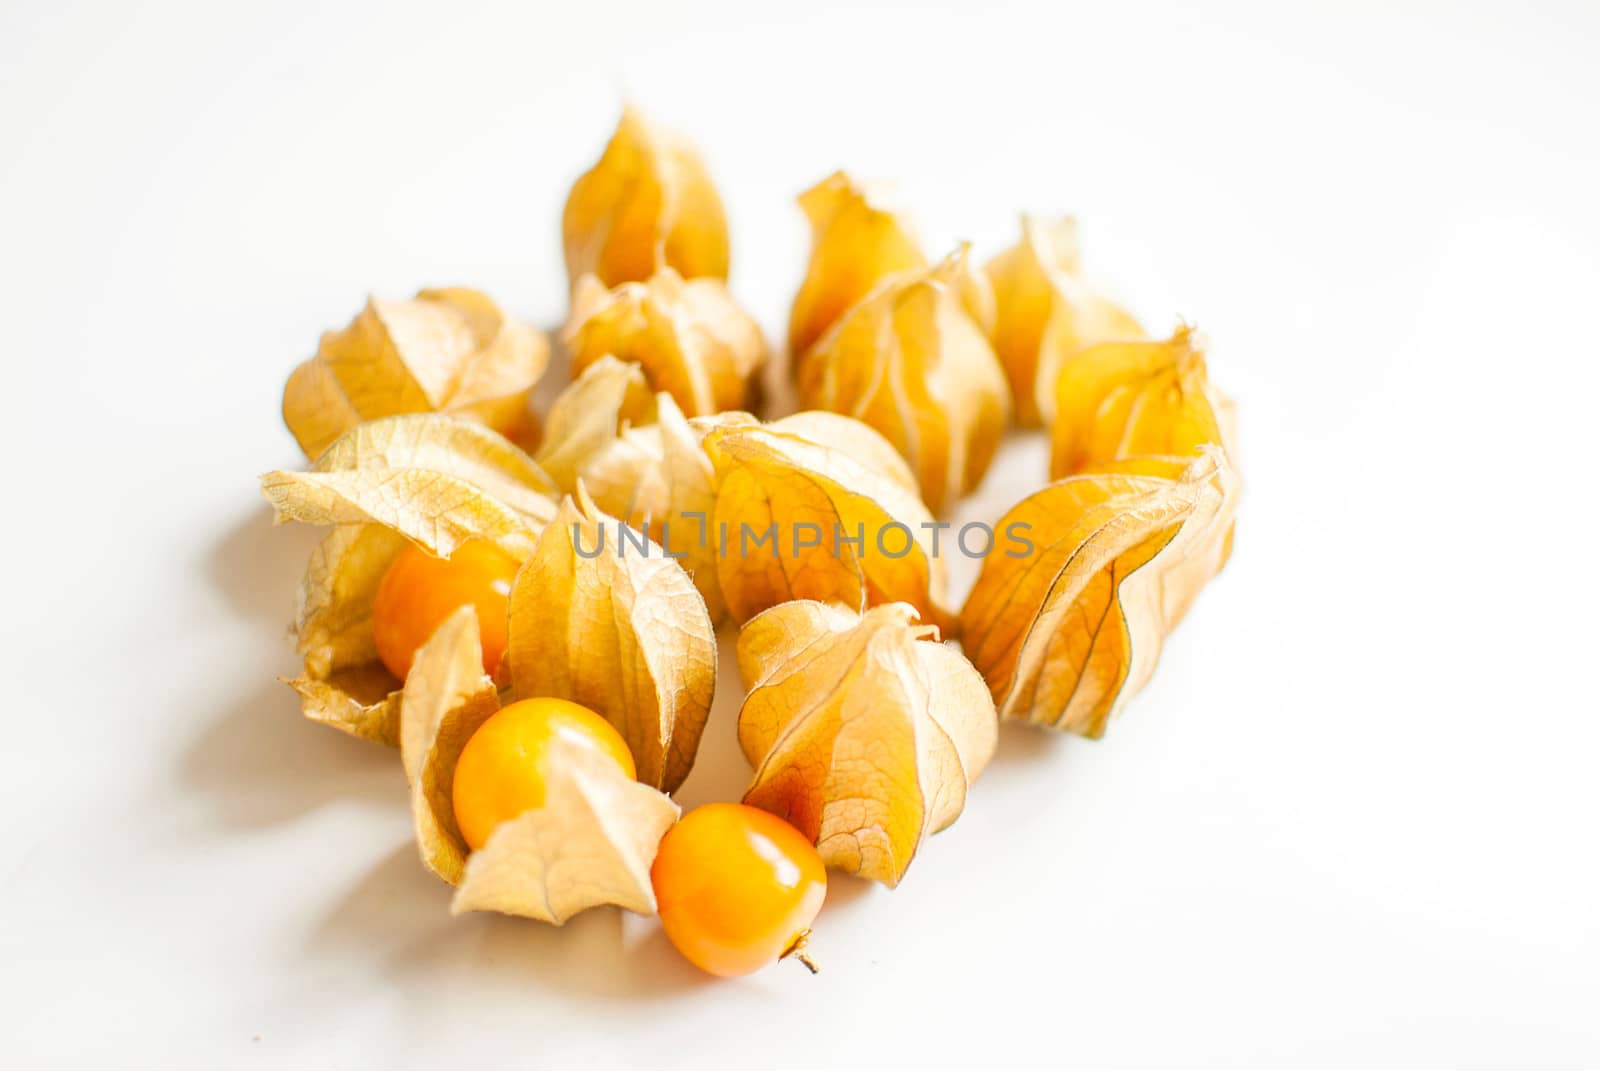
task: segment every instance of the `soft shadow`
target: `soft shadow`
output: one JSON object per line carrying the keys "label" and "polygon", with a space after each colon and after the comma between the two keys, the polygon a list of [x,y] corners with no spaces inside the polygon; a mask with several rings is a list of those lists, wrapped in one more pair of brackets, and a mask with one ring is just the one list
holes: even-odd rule
{"label": "soft shadow", "polygon": [[796,391],[791,359],[785,347],[774,347],[771,357],[762,370],[760,382],[761,388],[761,398],[760,415],[767,420],[775,420],[798,411],[800,406]]}
{"label": "soft shadow", "polygon": [[[478,914],[453,918],[462,946],[475,964],[474,974],[493,978],[516,990],[525,991],[531,982],[562,991],[576,990],[597,998],[624,1001],[685,997],[718,984],[718,980],[694,967],[671,945],[655,919],[639,918],[613,906],[600,906],[580,913],[561,927],[502,915]],[[414,946],[401,961],[428,962],[424,949]]]}
{"label": "soft shadow", "polygon": [[234,698],[202,728],[180,760],[179,777],[194,791],[209,798],[208,819],[225,828],[258,828],[292,820],[335,800],[383,800],[389,805],[403,797],[403,776],[393,750],[358,740],[302,718],[296,693],[274,678],[294,665],[283,656],[293,612],[296,591],[310,554],[323,533],[306,525],[273,526],[270,508],[256,503],[226,528],[206,560],[207,576],[238,615],[253,620],[259,628],[262,656],[237,669],[248,690]]}
{"label": "soft shadow", "polygon": [[276,680],[264,679],[210,722],[194,740],[181,760],[179,775],[189,787],[211,799],[210,818],[224,828],[259,828],[292,820],[336,800],[354,800],[389,805],[404,797],[404,777],[394,750],[356,739],[302,718],[296,693]]}
{"label": "soft shadow", "polygon": [[865,898],[882,892],[887,894],[888,890],[875,881],[849,874],[830,870],[827,876],[827,895],[820,917],[824,919],[831,914],[842,914],[856,910],[856,905]]}
{"label": "soft shadow", "polygon": [[420,922],[447,917],[451,888],[423,868],[415,842],[408,840],[398,844],[342,896],[307,939],[308,948],[314,949],[341,943],[357,948],[376,949],[397,945],[417,933]]}
{"label": "soft shadow", "polygon": [[1011,764],[1050,761],[1052,756],[1058,756],[1070,743],[1071,735],[1053,730],[1015,723],[1001,722],[997,749],[991,765],[996,766]]}
{"label": "soft shadow", "polygon": [[520,994],[541,987],[581,991],[600,998],[639,999],[690,993],[718,982],[690,965],[670,945],[655,920],[638,918],[613,907],[598,907],[579,914],[562,927],[491,913],[473,913],[453,918],[447,913],[452,891],[423,867],[413,843],[399,845],[349,890],[307,938],[308,950],[342,943],[368,951],[385,977],[415,975],[435,980],[470,975],[472,986],[499,983]]}
{"label": "soft shadow", "polygon": [[530,404],[533,410],[540,415],[541,421],[547,418],[551,404],[564,388],[572,382],[570,356],[561,340],[565,325],[565,321],[542,328],[551,346],[550,359],[545,371],[535,385],[530,398]]}
{"label": "soft shadow", "polygon": [[291,620],[297,588],[311,552],[324,532],[307,525],[273,525],[271,511],[264,503],[256,505],[233,522],[212,549],[206,563],[207,577],[237,613],[269,623],[272,631],[281,633]]}

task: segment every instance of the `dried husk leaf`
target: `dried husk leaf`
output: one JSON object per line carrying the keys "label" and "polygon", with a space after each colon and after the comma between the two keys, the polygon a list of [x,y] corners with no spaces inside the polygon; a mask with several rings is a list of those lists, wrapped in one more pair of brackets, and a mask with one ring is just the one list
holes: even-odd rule
{"label": "dried husk leaf", "polygon": [[308,673],[286,681],[300,696],[303,715],[310,720],[332,727],[355,737],[394,747],[398,742],[399,700],[399,682],[379,662],[337,669],[322,678]]}
{"label": "dried husk leaf", "polygon": [[463,607],[448,618],[417,652],[402,693],[400,717],[400,752],[411,794],[413,824],[421,858],[428,869],[452,885],[459,884],[469,851],[454,817],[452,790],[455,766],[471,735],[500,708],[497,687],[484,673],[478,621],[472,607]]}
{"label": "dried husk leaf", "polygon": [[[642,531],[680,561],[702,594],[714,625],[731,617],[720,586],[714,510],[717,476],[703,443],[706,436],[717,429],[760,425],[749,413],[731,412],[685,420],[669,397],[657,396],[658,422],[628,429],[582,468],[581,479],[600,510]],[[766,425],[773,430],[830,446],[884,476],[913,496],[920,492],[908,464],[883,437],[855,419],[824,411],[803,411]]]}
{"label": "dried husk leaf", "polygon": [[649,871],[661,839],[681,814],[678,806],[662,792],[626,778],[613,762],[589,749],[557,741],[552,747],[545,806],[498,825],[483,848],[471,855],[451,905],[451,912],[492,911],[537,919],[560,925],[577,912],[611,903],[639,914],[655,914],[657,907]]}
{"label": "dried husk leaf", "polygon": [[574,491],[581,468],[619,439],[630,426],[655,422],[656,400],[640,367],[605,355],[587,366],[555,399],[548,414],[546,432],[535,459],[564,494]]}
{"label": "dried husk leaf", "polygon": [[606,287],[650,278],[662,266],[670,267],[686,278],[727,278],[729,258],[728,232],[722,202],[700,156],[685,137],[652,124],[633,107],[625,107],[617,128],[599,161],[573,184],[563,215],[563,239],[569,282],[574,285],[584,274],[595,274]]}
{"label": "dried husk leaf", "polygon": [[308,457],[317,457],[337,438],[364,421],[405,413],[444,412],[481,422],[519,440],[530,441],[538,429],[528,398],[549,362],[549,344],[542,333],[506,315],[485,294],[465,288],[424,289],[412,300],[390,301],[372,298],[347,329],[324,334],[315,356],[298,366],[288,379],[283,400],[284,420]]}
{"label": "dried husk leaf", "polygon": [[[944,562],[931,552],[932,514],[904,481],[904,473],[887,472],[872,462],[893,448],[884,443],[865,449],[860,444],[875,433],[865,427],[837,445],[814,441],[802,432],[816,430],[818,421],[784,419],[767,425],[723,427],[708,433],[704,443],[715,468],[717,488],[712,537],[717,541],[719,583],[733,619],[743,621],[768,608],[795,598],[839,602],[855,610],[890,602],[908,602],[933,623],[944,625],[951,620],[941,607],[945,582]],[[847,541],[864,535],[860,550]],[[775,525],[775,539],[764,538]]]}
{"label": "dried husk leaf", "polygon": [[392,527],[441,556],[449,556],[459,544],[482,538],[521,558],[531,547],[531,535],[544,519],[517,512],[463,479],[424,469],[408,469],[352,470],[329,473],[271,473],[263,478],[263,492],[274,507],[279,523],[291,520],[314,524],[352,524],[377,523]]}
{"label": "dried husk leaf", "polygon": [[740,668],[749,692],[739,714],[739,743],[757,770],[743,802],[777,813],[814,840],[827,865],[893,886],[900,881],[924,839],[952,823],[962,811],[968,787],[993,755],[998,735],[994,707],[982,677],[958,652],[937,642],[935,627],[916,625],[917,611],[904,604],[885,604],[860,615],[815,601],[782,603],[752,619],[739,634]]}
{"label": "dried husk leaf", "polygon": [[1033,427],[1048,419],[1055,409],[1054,382],[1059,370],[1072,355],[1087,346],[1110,340],[1143,338],[1144,333],[1138,322],[1126,311],[1088,286],[1081,274],[1076,221],[1070,217],[1046,220],[1024,215],[1020,243],[992,259],[985,269],[993,284],[997,313],[991,340],[1009,381],[1019,424]]}
{"label": "dried husk leaf", "polygon": [[652,389],[669,393],[688,416],[698,416],[751,407],[756,403],[767,349],[758,324],[736,304],[723,281],[716,278],[685,279],[670,267],[663,267],[646,281],[625,283],[609,290],[595,276],[587,275],[578,280],[563,340],[571,355],[573,372],[578,374],[606,355],[640,365]]}
{"label": "dried husk leaf", "polygon": [[486,427],[453,417],[426,415],[380,419],[360,426],[333,443],[313,464],[313,471],[324,473],[363,470],[420,469],[446,473],[475,485],[514,510],[536,518],[549,519],[558,490],[551,477],[518,446]]}
{"label": "dried husk leaf", "polygon": [[468,538],[488,538],[520,560],[530,552],[541,527],[555,512],[552,481],[513,444],[481,425],[439,413],[384,418],[354,428],[323,452],[309,473],[274,472],[263,477],[263,493],[278,511],[279,518],[335,525],[311,556],[301,588],[295,633],[305,666],[301,677],[289,682],[301,696],[304,715],[359,737],[395,745],[397,740],[401,683],[381,665],[372,637],[372,605],[386,569],[411,540],[435,555],[446,556]]}
{"label": "dried husk leaf", "polygon": [[313,552],[301,586],[295,632],[297,649],[304,661],[303,675],[289,682],[301,696],[304,716],[358,737],[392,745],[398,744],[399,682],[379,661],[372,634],[372,607],[378,586],[390,563],[406,545],[405,537],[380,525],[350,525],[333,528]]}
{"label": "dried husk leaf", "polygon": [[392,560],[408,545],[404,536],[380,525],[350,525],[333,528],[313,552],[302,584],[295,630],[298,651],[304,656],[307,672],[323,679],[336,670],[360,666],[378,659],[372,632],[372,605],[379,585]]}
{"label": "dried husk leaf", "polygon": [[451,911],[491,910],[560,924],[580,910],[614,903],[643,914],[655,911],[648,871],[659,840],[678,816],[678,808],[665,795],[629,779],[615,764],[587,749],[560,742],[553,744],[544,806],[500,825],[480,851],[470,853],[453,816],[453,775],[461,753],[474,732],[500,708],[495,686],[482,672],[477,622],[469,607],[450,617],[418,653],[403,693],[401,720],[402,759],[411,792],[413,823],[422,861],[429,870],[457,888]]}
{"label": "dried husk leaf", "polygon": [[1051,426],[1051,474],[1054,479],[1095,468],[1106,462],[1148,455],[1193,457],[1207,444],[1232,449],[1232,404],[1224,401],[1209,383],[1203,351],[1192,328],[1184,326],[1165,341],[1108,342],[1079,351],[1062,368],[1056,382],[1057,410]]}
{"label": "dried husk leaf", "polygon": [[834,412],[818,409],[794,413],[768,424],[773,429],[837,449],[866,467],[879,473],[910,493],[920,496],[921,491],[915,474],[901,453],[880,433],[858,419]]}
{"label": "dried husk leaf", "polygon": [[[990,555],[962,612],[964,647],[987,681],[1001,716],[1097,737],[1153,672],[1164,638],[1186,612],[1199,590],[1226,562],[1239,484],[1221,448],[1207,447],[1174,477],[1109,472],[1070,476],[1019,502],[995,527],[1003,533],[1023,524],[1032,552]],[[1173,458],[1118,463],[1138,472],[1173,471]]]}
{"label": "dried husk leaf", "polygon": [[[1236,471],[1221,452],[1210,450],[1209,455],[1218,467],[1212,479],[1215,493],[1202,497],[1195,515],[1186,525],[1182,542],[1174,551],[1182,556],[1164,564],[1160,576],[1162,615],[1169,633],[1179,624],[1207,582],[1221,572],[1231,556],[1241,483]],[[1201,459],[1168,457],[1145,457],[1109,462],[1096,468],[1101,472],[1127,472],[1179,480],[1184,479],[1210,463],[1204,455]]]}
{"label": "dried husk leaf", "polygon": [[510,598],[507,660],[514,694],[519,698],[554,697],[577,702],[601,714],[619,730],[632,752],[640,781],[671,793],[689,773],[711,704],[716,674],[716,639],[705,604],[686,572],[657,545],[619,546],[618,522],[599,513],[581,485],[575,497],[568,498],[515,579]]}
{"label": "dried husk leaf", "polygon": [[798,361],[846,311],[858,303],[890,275],[925,268],[927,261],[911,228],[889,204],[883,190],[859,183],[840,170],[799,196],[799,203],[811,226],[812,244],[807,272],[791,309],[788,335],[790,354]]}
{"label": "dried husk leaf", "polygon": [[263,495],[274,507],[278,524],[291,520],[315,524],[378,524],[396,530],[437,556],[448,556],[462,543],[477,538],[494,543],[520,561],[530,551],[535,534],[554,515],[553,482],[513,444],[486,428],[438,413],[385,418],[356,427],[327,449],[308,472],[274,471],[261,477]]}
{"label": "dried husk leaf", "polygon": [[757,423],[751,415],[736,412],[687,421],[669,395],[657,396],[657,423],[628,429],[582,468],[581,481],[601,511],[643,532],[668,554],[678,559],[702,595],[714,626],[728,615],[717,576],[715,543],[710,537],[715,498],[715,473],[701,439],[714,427]]}
{"label": "dried husk leaf", "polygon": [[894,275],[838,320],[800,364],[798,384],[801,400],[806,406],[848,414],[878,430],[908,460],[917,475],[923,499],[935,513],[977,486],[988,468],[1010,416],[1010,398],[1006,380],[981,326],[970,315],[968,294],[978,277],[969,271],[965,246],[931,269]]}

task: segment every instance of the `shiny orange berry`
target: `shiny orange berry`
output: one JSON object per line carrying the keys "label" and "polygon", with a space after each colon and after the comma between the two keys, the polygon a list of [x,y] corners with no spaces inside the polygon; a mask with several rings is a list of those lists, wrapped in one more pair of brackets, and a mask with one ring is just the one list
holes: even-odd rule
{"label": "shiny orange berry", "polygon": [[651,872],[661,922],[669,939],[687,959],[707,972],[721,976],[743,975],[801,949],[826,895],[826,869],[814,846],[794,827],[768,812],[738,803],[710,803],[691,811],[667,832],[661,842]]}
{"label": "shiny orange berry", "polygon": [[544,805],[551,745],[558,740],[593,750],[613,759],[630,780],[637,774],[628,746],[618,731],[599,714],[578,704],[555,698],[535,698],[512,703],[491,716],[475,731],[460,754],[453,776],[452,801],[457,825],[469,847],[476,851],[486,843],[494,828],[502,822]]}
{"label": "shiny orange berry", "polygon": [[475,540],[460,545],[449,558],[438,558],[411,544],[392,563],[380,583],[373,606],[373,635],[380,659],[392,674],[404,681],[415,653],[450,615],[464,604],[476,607],[486,673],[495,674],[507,645],[508,595],[519,565],[515,559],[491,543]]}

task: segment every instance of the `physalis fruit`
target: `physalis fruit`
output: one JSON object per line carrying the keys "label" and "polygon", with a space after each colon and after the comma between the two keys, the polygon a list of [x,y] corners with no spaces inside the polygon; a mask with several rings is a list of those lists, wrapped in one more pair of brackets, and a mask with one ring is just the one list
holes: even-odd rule
{"label": "physalis fruit", "polygon": [[559,740],[608,757],[632,780],[636,773],[632,756],[620,733],[600,715],[578,704],[555,698],[536,698],[513,703],[495,713],[474,731],[457,761],[453,777],[452,794],[453,812],[463,838],[473,851],[481,849],[498,824],[545,805],[548,768],[552,760],[552,745]]}
{"label": "physalis fruit", "polygon": [[770,813],[742,804],[720,802],[703,805],[687,814],[663,836],[650,874],[660,919],[668,938],[688,960],[709,973],[725,977],[748,974],[780,958],[793,955],[815,971],[804,951],[810,928],[826,897],[826,874],[822,860],[810,842],[791,825]]}
{"label": "physalis fruit", "polygon": [[508,599],[519,563],[503,550],[481,539],[462,544],[447,558],[436,557],[410,543],[390,565],[377,590],[372,609],[373,637],[380,659],[393,675],[403,681],[408,675],[415,653],[454,611],[469,604],[477,611],[485,672],[494,676],[507,647]]}

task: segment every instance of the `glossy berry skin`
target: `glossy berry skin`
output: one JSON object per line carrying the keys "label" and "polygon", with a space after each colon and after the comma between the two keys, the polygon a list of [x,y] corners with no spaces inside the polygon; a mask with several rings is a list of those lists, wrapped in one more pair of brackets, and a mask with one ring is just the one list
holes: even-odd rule
{"label": "glossy berry skin", "polygon": [[618,731],[599,714],[578,704],[555,698],[534,698],[510,704],[491,716],[475,731],[460,754],[453,776],[452,801],[458,827],[471,850],[481,849],[497,824],[544,805],[546,779],[552,744],[559,740],[598,752],[613,759],[630,780],[637,774],[628,746]]}
{"label": "glossy berry skin", "polygon": [[751,973],[787,954],[808,931],[826,895],[826,870],[814,846],[790,824],[767,812],[738,803],[710,803],[693,810],[672,827],[662,839],[651,873],[661,923],[669,939],[688,960],[711,974],[728,977]]}
{"label": "glossy berry skin", "polygon": [[476,540],[460,545],[448,559],[434,557],[415,545],[409,545],[390,566],[379,585],[373,605],[373,634],[379,657],[390,672],[403,681],[408,674],[415,653],[453,612],[465,604],[476,607],[486,673],[495,674],[506,649],[508,598],[518,567],[516,560],[491,543]]}

